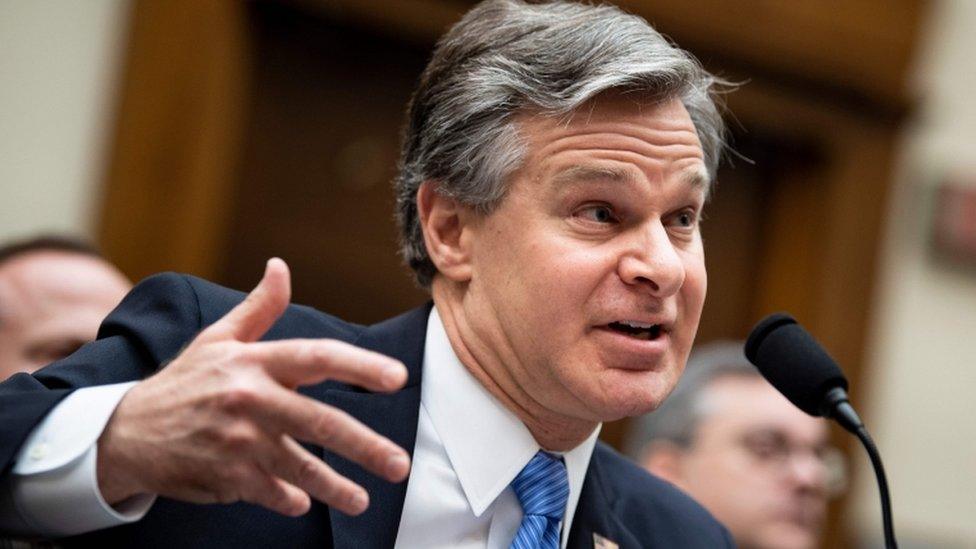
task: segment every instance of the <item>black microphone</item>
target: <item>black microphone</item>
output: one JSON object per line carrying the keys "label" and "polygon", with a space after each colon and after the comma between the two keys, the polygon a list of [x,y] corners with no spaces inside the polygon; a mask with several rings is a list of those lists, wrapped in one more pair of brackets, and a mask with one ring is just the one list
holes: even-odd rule
{"label": "black microphone", "polygon": [[767,317],[758,323],[750,334],[745,345],[745,357],[758,368],[764,378],[797,407],[813,416],[821,416],[834,419],[847,430],[856,435],[865,446],[875,471],[880,491],[886,548],[897,548],[895,539],[887,481],[878,451],[861,420],[849,402],[847,393],[848,382],[839,367],[822,346],[791,316],[785,313],[777,313]]}
{"label": "black microphone", "polygon": [[758,323],[749,336],[745,346],[745,355],[760,371],[767,380],[796,406],[810,415],[832,418],[855,435],[863,423],[850,404],[847,396],[848,382],[835,361],[803,327],[789,314],[777,313],[767,317]]}

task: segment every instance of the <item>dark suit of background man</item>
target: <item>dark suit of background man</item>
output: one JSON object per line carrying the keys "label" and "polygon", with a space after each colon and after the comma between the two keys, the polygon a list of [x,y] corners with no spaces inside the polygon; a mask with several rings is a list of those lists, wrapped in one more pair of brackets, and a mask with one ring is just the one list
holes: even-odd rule
{"label": "dark suit of background man", "polygon": [[420,284],[430,289],[434,304],[371,327],[356,326],[304,307],[290,306],[289,274],[283,261],[271,260],[261,282],[248,297],[188,276],[162,275],[143,281],[103,324],[98,341],[33,376],[17,375],[2,386],[0,414],[5,530],[63,536],[72,541],[170,546],[507,547],[517,535],[532,547],[718,547],[732,544],[726,530],[690,499],[595,442],[600,423],[653,410],[670,393],[684,368],[702,310],[706,283],[699,219],[721,153],[723,126],[712,96],[716,82],[689,54],[672,46],[642,20],[610,7],[497,0],[475,6],[439,43],[410,103],[396,189],[403,254]]}

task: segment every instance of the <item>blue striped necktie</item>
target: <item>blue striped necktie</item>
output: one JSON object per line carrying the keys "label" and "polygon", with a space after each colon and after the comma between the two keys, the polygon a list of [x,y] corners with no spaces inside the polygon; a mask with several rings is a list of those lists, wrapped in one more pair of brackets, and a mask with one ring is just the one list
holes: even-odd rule
{"label": "blue striped necktie", "polygon": [[561,458],[539,450],[511,483],[523,510],[523,519],[519,529],[509,549],[558,549],[560,545],[560,527],[569,494],[569,486],[566,468]]}

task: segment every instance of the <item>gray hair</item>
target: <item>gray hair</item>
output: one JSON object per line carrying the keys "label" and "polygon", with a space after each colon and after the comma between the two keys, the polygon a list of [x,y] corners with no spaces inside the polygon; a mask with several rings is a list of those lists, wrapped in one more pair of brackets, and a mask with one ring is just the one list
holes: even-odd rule
{"label": "gray hair", "polygon": [[754,377],[761,379],[760,372],[745,359],[742,341],[718,341],[696,347],[689,360],[684,374],[673,392],[657,410],[635,419],[624,445],[625,452],[635,460],[640,460],[648,444],[656,440],[668,441],[685,448],[690,447],[694,440],[697,427],[708,412],[703,403],[703,393],[718,378],[729,376]]}
{"label": "gray hair", "polygon": [[680,99],[693,121],[703,148],[705,164],[713,181],[724,146],[725,129],[716,95],[727,83],[707,73],[692,55],[676,47],[641,18],[611,6],[593,6],[567,2],[530,3],[520,0],[486,0],[468,12],[438,43],[414,93],[408,109],[398,173],[395,182],[397,218],[401,234],[401,253],[421,285],[428,288],[437,271],[426,250],[418,216],[416,194],[423,181],[433,181],[440,192],[488,215],[505,197],[507,176],[518,167],[525,153],[515,122],[516,115],[531,111],[557,116],[568,115],[599,94],[613,89],[649,93],[654,100]]}

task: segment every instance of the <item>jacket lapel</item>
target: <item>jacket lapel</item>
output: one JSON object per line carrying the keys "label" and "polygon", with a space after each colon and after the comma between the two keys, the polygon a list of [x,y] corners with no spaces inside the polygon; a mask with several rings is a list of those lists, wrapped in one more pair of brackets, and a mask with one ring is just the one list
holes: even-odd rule
{"label": "jacket lapel", "polygon": [[567,545],[567,549],[594,549],[594,535],[617,544],[620,549],[643,547],[626,526],[620,520],[617,513],[617,495],[613,492],[611,483],[606,482],[601,466],[599,442],[590,462],[581,492]]}
{"label": "jacket lapel", "polygon": [[[395,394],[375,394],[349,387],[342,387],[328,391],[325,397],[326,402],[347,412],[403,448],[412,456],[416,437],[421,392],[420,385],[427,322],[432,303],[382,323],[369,327],[355,344],[387,355],[402,361],[410,373],[405,388]],[[407,482],[394,484],[374,476],[355,464],[329,452],[324,452],[323,459],[338,472],[366,489],[370,497],[370,506],[366,512],[354,518],[330,509],[334,548],[389,548],[394,546],[406,492]]]}

